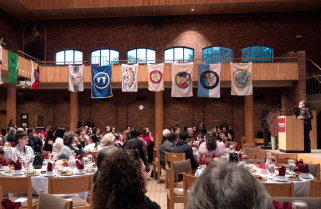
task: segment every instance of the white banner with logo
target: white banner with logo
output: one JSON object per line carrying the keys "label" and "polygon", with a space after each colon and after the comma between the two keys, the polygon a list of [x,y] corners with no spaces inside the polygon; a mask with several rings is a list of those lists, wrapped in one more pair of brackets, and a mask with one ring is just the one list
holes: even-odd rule
{"label": "white banner with logo", "polygon": [[193,79],[192,81],[193,75],[193,68],[194,64],[193,62],[191,63],[173,63],[172,66],[172,85],[171,96],[174,97],[192,97],[193,95]]}
{"label": "white banner with logo", "polygon": [[248,62],[250,63],[230,63],[231,67],[231,95],[243,96],[246,95],[253,95],[252,75],[252,62]]}
{"label": "white banner with logo", "polygon": [[164,89],[164,81],[163,77],[164,63],[160,64],[148,64],[148,90],[156,92],[165,90]]}
{"label": "white banner with logo", "polygon": [[80,92],[84,91],[84,65],[79,66],[75,66],[69,65],[69,91],[74,92]]}
{"label": "white banner with logo", "polygon": [[137,79],[138,71],[138,64],[130,65],[122,64],[122,92],[137,92],[138,86],[138,77]]}

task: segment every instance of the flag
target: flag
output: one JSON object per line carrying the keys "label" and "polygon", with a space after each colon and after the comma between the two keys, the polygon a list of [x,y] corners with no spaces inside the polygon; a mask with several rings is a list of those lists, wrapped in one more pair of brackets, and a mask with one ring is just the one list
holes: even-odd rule
{"label": "flag", "polygon": [[2,59],[3,61],[2,56],[2,48],[0,44],[0,84],[4,83],[2,81],[1,75],[2,63]]}
{"label": "flag", "polygon": [[138,68],[138,64],[130,65],[122,64],[122,92],[137,92],[138,83],[137,82]]}
{"label": "flag", "polygon": [[74,92],[80,92],[84,91],[84,65],[79,66],[75,66],[69,65],[68,70],[69,68],[69,91]]}
{"label": "flag", "polygon": [[111,82],[112,68],[112,64],[107,64],[109,65],[101,66],[93,66],[91,67],[92,81],[92,98],[108,98],[113,96],[111,88]]}
{"label": "flag", "polygon": [[220,81],[221,63],[215,64],[209,64],[199,63],[198,66],[198,97],[220,98]]}
{"label": "flag", "polygon": [[18,55],[10,51],[8,51],[8,63],[9,67],[8,74],[7,83],[15,84],[17,83],[18,73]]}
{"label": "flag", "polygon": [[156,92],[165,90],[164,89],[164,83],[163,74],[164,64],[148,64],[148,81],[149,85],[148,90]]}
{"label": "flag", "polygon": [[251,95],[253,94],[252,77],[252,62],[248,62],[250,63],[231,63],[231,95],[239,95],[237,96]]}
{"label": "flag", "polygon": [[174,97],[192,97],[193,95],[193,84],[192,80],[193,74],[193,69],[194,63],[173,63],[172,66],[172,85],[171,96]]}
{"label": "flag", "polygon": [[36,89],[37,91],[39,84],[39,65],[31,60],[31,87],[32,89]]}

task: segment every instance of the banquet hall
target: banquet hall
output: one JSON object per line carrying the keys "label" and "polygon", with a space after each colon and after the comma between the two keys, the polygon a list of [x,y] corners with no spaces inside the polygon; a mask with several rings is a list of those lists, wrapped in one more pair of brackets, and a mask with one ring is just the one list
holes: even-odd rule
{"label": "banquet hall", "polygon": [[[320,56],[321,12],[321,1],[315,0],[296,1],[254,0],[189,0],[181,1],[131,0],[33,1],[0,1],[0,165],[0,184],[4,199],[8,197],[28,208],[42,208],[38,197],[56,193],[55,181],[59,182],[59,173],[74,172],[68,178],[83,178],[82,182],[90,182],[91,189],[73,192],[78,199],[68,197],[70,209],[85,203],[87,208],[98,208],[99,204],[124,208],[130,207],[111,202],[105,204],[95,198],[103,193],[103,184],[113,186],[119,181],[107,181],[111,171],[121,175],[132,166],[138,164],[140,169],[146,172],[146,184],[140,197],[145,204],[142,208],[199,208],[206,207],[229,208],[234,207],[232,200],[229,205],[218,203],[219,196],[199,204],[202,185],[210,185],[205,181],[217,172],[238,173],[250,182],[253,176],[261,184],[253,184],[248,193],[258,190],[276,206],[275,199],[282,205],[287,202],[303,201],[310,209],[321,203],[320,165],[321,161],[321,90],[321,60]],[[39,176],[31,176],[29,184],[35,199],[32,203],[20,197],[15,199],[5,179],[15,177],[28,181],[32,167]],[[121,172],[106,165],[125,159],[133,161]],[[189,160],[189,170],[175,171],[175,161],[181,166]],[[239,186],[236,178],[226,175],[229,181]],[[287,183],[277,178],[280,174],[286,177]],[[309,114],[308,119],[301,117],[303,110]],[[88,169],[87,175],[82,175],[79,170]],[[225,167],[220,162],[225,160],[231,163]],[[110,191],[110,196],[117,195],[120,191]],[[123,201],[130,203],[130,194]],[[35,186],[37,180],[45,187]],[[21,168],[25,173],[14,173]],[[106,151],[109,146],[118,148]],[[17,158],[23,161],[20,166]],[[40,167],[36,168],[37,159]],[[306,171],[309,175],[303,178]]]}

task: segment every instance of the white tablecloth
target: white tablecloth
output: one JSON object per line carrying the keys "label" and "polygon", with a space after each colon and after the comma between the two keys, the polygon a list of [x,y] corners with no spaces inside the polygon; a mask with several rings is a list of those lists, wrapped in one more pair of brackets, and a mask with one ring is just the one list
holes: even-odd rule
{"label": "white tablecloth", "polygon": [[[48,177],[42,176],[32,176],[31,179],[33,194],[34,195],[39,195],[40,190],[42,190],[46,193],[48,193]],[[54,194],[57,196],[69,198],[67,197],[78,196],[79,196],[85,200],[86,202],[89,192],[90,191],[87,191],[85,192],[73,194]],[[26,175],[14,175],[6,173],[2,172],[0,172],[0,176],[9,177],[22,177]],[[81,176],[79,175],[74,175],[70,176],[62,176],[65,177],[70,177]],[[35,169],[33,170],[39,172],[44,169]],[[15,194],[9,194],[9,197],[11,197]],[[85,175],[91,175],[89,174],[82,174]],[[55,177],[57,176],[52,176]]]}

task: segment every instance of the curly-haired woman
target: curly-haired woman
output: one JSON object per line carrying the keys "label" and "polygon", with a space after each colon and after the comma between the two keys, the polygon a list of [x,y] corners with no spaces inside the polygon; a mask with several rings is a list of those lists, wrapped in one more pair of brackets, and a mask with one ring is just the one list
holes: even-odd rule
{"label": "curly-haired woman", "polygon": [[160,206],[156,203],[151,201],[145,194],[147,192],[146,188],[147,182],[147,174],[145,171],[145,166],[136,151],[126,151],[120,150],[110,155],[102,161],[99,177],[95,185],[93,197],[93,209],[108,209],[112,208],[123,209],[160,209]]}
{"label": "curly-haired woman", "polygon": [[226,148],[223,142],[216,141],[216,134],[214,130],[210,130],[207,134],[206,142],[204,142],[200,145],[199,149],[199,153],[205,155],[212,155],[213,153],[217,156],[225,155],[226,149]]}
{"label": "curly-haired woman", "polygon": [[63,137],[64,145],[61,150],[58,156],[59,159],[67,159],[67,161],[72,154],[71,150],[74,150],[77,156],[80,154],[82,154],[81,155],[85,153],[81,145],[82,144],[78,144],[77,137],[76,138],[74,132],[70,131],[63,134],[65,135]]}

